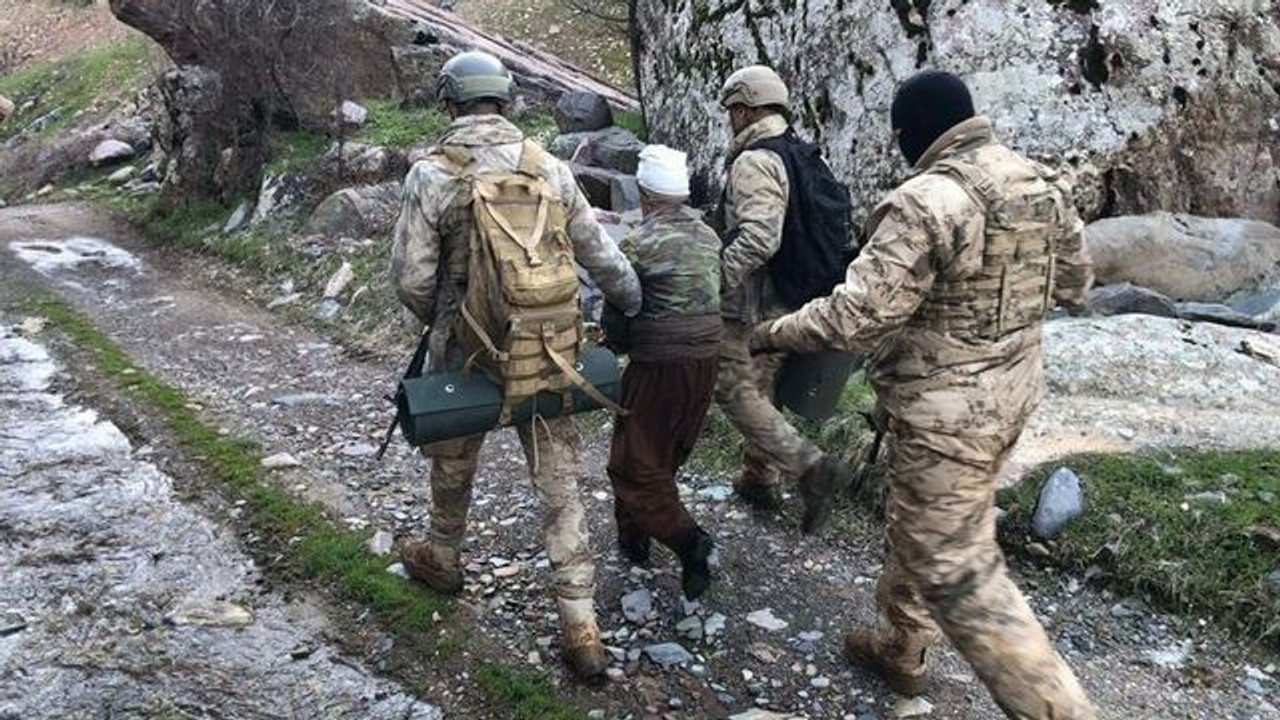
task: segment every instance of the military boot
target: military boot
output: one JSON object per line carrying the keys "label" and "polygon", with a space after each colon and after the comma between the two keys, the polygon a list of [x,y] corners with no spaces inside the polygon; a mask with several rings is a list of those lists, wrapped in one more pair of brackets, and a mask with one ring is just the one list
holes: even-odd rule
{"label": "military boot", "polygon": [[423,583],[439,593],[451,595],[459,593],[463,588],[463,576],[460,563],[460,555],[459,550],[428,542],[407,541],[401,546],[400,556],[406,571],[411,578]]}
{"label": "military boot", "polygon": [[599,629],[596,622],[593,601],[589,599],[581,600],[571,600],[559,599],[557,602],[562,623],[564,659],[578,679],[586,681],[600,678],[609,666],[610,656],[601,641]]}
{"label": "military boot", "polygon": [[806,535],[815,533],[829,521],[837,494],[843,491],[852,481],[852,473],[847,466],[829,455],[823,455],[821,459],[807,470],[799,479],[799,489],[804,509],[801,528]]}
{"label": "military boot", "polygon": [[928,690],[929,679],[923,650],[917,663],[907,667],[887,657],[877,633],[870,629],[858,629],[846,634],[844,641],[844,652],[846,659],[878,674],[884,678],[890,689],[902,696],[911,697],[923,694]]}
{"label": "military boot", "polygon": [[734,491],[746,504],[759,511],[770,513],[777,513],[782,507],[781,492],[777,483],[761,479],[745,472],[734,484]]}
{"label": "military boot", "polygon": [[708,588],[711,582],[711,574],[708,560],[714,549],[714,543],[712,537],[702,529],[696,527],[676,540],[675,549],[682,565],[682,590],[686,599],[690,601],[697,600]]}

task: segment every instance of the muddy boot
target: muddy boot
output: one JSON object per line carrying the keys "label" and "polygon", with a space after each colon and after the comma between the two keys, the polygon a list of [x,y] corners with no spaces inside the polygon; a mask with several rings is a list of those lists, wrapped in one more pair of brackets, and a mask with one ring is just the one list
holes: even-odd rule
{"label": "muddy boot", "polygon": [[734,483],[734,490],[741,500],[756,510],[769,513],[777,513],[782,507],[781,493],[777,484],[749,477],[745,475]]}
{"label": "muddy boot", "polygon": [[425,542],[407,541],[401,547],[400,556],[405,569],[410,577],[426,585],[439,593],[451,595],[458,594],[463,588],[463,577],[460,564],[460,558],[457,550]]}
{"label": "muddy boot", "polygon": [[843,491],[851,482],[852,474],[849,468],[843,463],[828,455],[824,455],[821,459],[806,471],[799,479],[799,489],[804,509],[801,528],[803,533],[807,535],[815,533],[829,521],[837,494]]}
{"label": "muddy boot", "polygon": [[876,632],[869,629],[857,629],[847,634],[844,641],[844,652],[846,659],[882,676],[892,691],[903,696],[912,697],[924,694],[928,690],[929,680],[923,651],[918,664],[913,667],[903,667],[885,658]]}
{"label": "muddy boot", "polygon": [[603,676],[610,663],[610,656],[601,642],[592,600],[561,600],[557,601],[560,613],[563,631],[563,653],[565,661],[578,679],[584,681],[597,680]]}
{"label": "muddy boot", "polygon": [[708,560],[714,549],[714,543],[712,537],[700,528],[695,528],[677,541],[676,546],[677,553],[682,565],[682,590],[686,599],[690,601],[697,600],[708,588],[711,582],[711,575]]}
{"label": "muddy boot", "polygon": [[651,542],[649,538],[632,532],[619,530],[618,543],[624,556],[635,566],[648,567],[651,556]]}

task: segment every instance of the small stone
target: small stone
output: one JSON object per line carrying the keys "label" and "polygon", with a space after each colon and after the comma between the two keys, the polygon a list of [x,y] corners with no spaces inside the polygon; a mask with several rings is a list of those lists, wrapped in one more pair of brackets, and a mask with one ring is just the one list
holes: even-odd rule
{"label": "small stone", "polygon": [[222,230],[224,234],[231,234],[247,226],[252,216],[252,205],[247,201],[242,201],[231,214],[224,225]]}
{"label": "small stone", "polygon": [[127,165],[111,173],[107,178],[107,182],[117,186],[122,185],[132,179],[136,171],[134,165]]}
{"label": "small stone", "polygon": [[1229,499],[1225,492],[1221,491],[1207,491],[1198,493],[1185,495],[1184,499],[1190,502],[1225,505],[1229,503]]}
{"label": "small stone", "polygon": [[669,642],[647,646],[643,652],[650,660],[659,665],[665,667],[687,663],[693,661],[694,657],[681,644]]}
{"label": "small stone", "polygon": [[235,603],[215,601],[217,602],[194,602],[186,604],[166,616],[165,620],[170,624],[176,626],[241,627],[251,625],[254,619],[251,611]]}
{"label": "small stone", "polygon": [[542,664],[541,656],[538,651],[530,651],[527,656],[527,661],[530,665],[539,666]]}
{"label": "small stone", "polygon": [[788,628],[788,623],[776,617],[771,608],[766,608],[748,614],[746,618],[748,622],[760,628],[770,632],[779,631]]}
{"label": "small stone", "polygon": [[387,572],[405,579],[409,579],[408,572],[402,563],[396,563],[391,565],[387,568]]}
{"label": "small stone", "polygon": [[781,654],[778,650],[764,643],[753,643],[746,648],[746,652],[758,661],[767,665],[773,665],[779,661]]}
{"label": "small stone", "polygon": [[338,270],[333,273],[327,282],[323,297],[326,299],[336,299],[340,297],[344,290],[354,277],[354,272],[350,262],[344,261]]}
{"label": "small stone", "polygon": [[332,406],[340,405],[340,401],[337,397],[328,394],[309,392],[283,395],[272,398],[271,403],[290,408],[306,405],[318,404]]}
{"label": "small stone", "polygon": [[376,454],[377,448],[368,443],[360,442],[346,443],[340,451],[342,455],[349,457],[366,457]]}
{"label": "small stone", "polygon": [[606,677],[613,682],[623,682],[626,678],[626,672],[620,668],[615,667],[611,667],[606,670]]}
{"label": "small stone", "polygon": [[897,718],[905,718],[920,717],[930,715],[933,710],[933,705],[927,700],[921,697],[916,697],[899,700],[894,707],[894,713]]}
{"label": "small stone", "polygon": [[831,687],[831,681],[828,677],[820,676],[819,677],[815,677],[810,680],[810,685],[817,689],[825,689]]}
{"label": "small stone", "polygon": [[1032,521],[1032,530],[1035,536],[1041,539],[1048,540],[1055,538],[1070,522],[1084,512],[1084,498],[1080,480],[1071,469],[1064,467],[1059,469],[1047,480],[1042,488]]}
{"label": "small stone", "polygon": [[357,103],[350,101],[343,101],[337,111],[336,114],[341,124],[348,129],[355,129],[364,126],[367,120],[368,114],[367,109]]}
{"label": "small stone", "polygon": [[703,634],[709,640],[713,640],[722,634],[725,628],[727,620],[726,616],[720,613],[715,613],[706,619],[703,624]]}
{"label": "small stone", "polygon": [[46,185],[38,189],[36,193],[36,197],[43,197],[53,193],[55,189],[55,186],[51,184],[46,184]]}
{"label": "small stone", "polygon": [[716,502],[724,502],[730,499],[733,494],[733,488],[729,485],[721,484],[719,485],[714,485],[699,489],[696,493],[697,498]]}
{"label": "small stone", "polygon": [[1149,650],[1144,653],[1142,658],[1144,663],[1157,667],[1174,670],[1181,669],[1185,663],[1193,646],[1192,642],[1188,640],[1178,647],[1158,650]]}
{"label": "small stone", "polygon": [[262,459],[261,466],[267,470],[290,468],[302,465],[295,457],[288,453],[279,453]]}
{"label": "small stone", "polygon": [[588,712],[587,717],[591,720],[604,720],[607,716],[605,711],[600,709],[594,709]]}
{"label": "small stone", "polygon": [[379,530],[370,538],[366,545],[366,549],[373,555],[384,556],[390,553],[394,545],[394,536],[389,531]]}
{"label": "small stone", "polygon": [[675,628],[677,633],[682,637],[692,640],[700,640],[703,636],[704,631],[701,619],[695,616],[685,618],[676,624]]}
{"label": "small stone", "polygon": [[92,165],[96,166],[127,159],[134,156],[136,150],[126,142],[110,139],[101,142],[90,152],[89,161]]}
{"label": "small stone", "polygon": [[642,588],[624,595],[621,601],[624,617],[629,621],[636,624],[641,624],[647,621],[652,611],[652,593],[648,589]]}

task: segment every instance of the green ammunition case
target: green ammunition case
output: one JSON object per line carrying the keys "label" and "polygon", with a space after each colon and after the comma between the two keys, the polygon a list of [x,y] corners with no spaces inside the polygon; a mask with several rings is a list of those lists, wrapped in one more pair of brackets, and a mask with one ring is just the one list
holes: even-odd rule
{"label": "green ammunition case", "polygon": [[[458,371],[436,373],[402,380],[397,395],[397,409],[400,428],[407,442],[415,447],[446,440],[480,434],[498,427],[503,400],[501,388],[482,372],[476,370],[469,373]],[[571,387],[571,406],[565,409],[562,394],[543,393],[513,408],[511,426],[529,423],[536,414],[547,419],[600,409],[599,405],[577,387]],[[579,354],[575,368],[604,395],[615,402],[620,400],[622,372],[616,356],[606,348],[595,348]]]}

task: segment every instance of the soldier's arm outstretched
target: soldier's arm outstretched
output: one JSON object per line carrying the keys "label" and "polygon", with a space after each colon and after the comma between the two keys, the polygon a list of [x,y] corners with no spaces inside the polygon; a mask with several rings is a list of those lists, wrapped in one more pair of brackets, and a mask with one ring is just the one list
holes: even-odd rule
{"label": "soldier's arm outstretched", "polygon": [[585,268],[611,304],[630,318],[638,314],[642,306],[641,284],[636,273],[617,245],[596,220],[593,211],[566,165],[557,162],[557,185],[566,204],[567,231],[573,244],[576,261]]}
{"label": "soldier's arm outstretched", "polygon": [[876,210],[869,226],[869,242],[848,269],[845,281],[827,297],[815,299],[797,311],[761,327],[752,338],[754,350],[809,352],[828,349],[864,353],[873,351],[883,339],[899,330],[914,314],[933,286],[937,271],[981,233],[982,212],[959,186],[944,178],[928,177],[917,180],[913,188],[894,190]]}
{"label": "soldier's arm outstretched", "polygon": [[440,253],[440,236],[437,230],[441,212],[441,190],[446,187],[448,176],[442,169],[430,162],[419,162],[411,170],[406,178],[401,211],[395,230],[391,264],[391,275],[399,299],[425,325],[432,323],[437,290]]}

